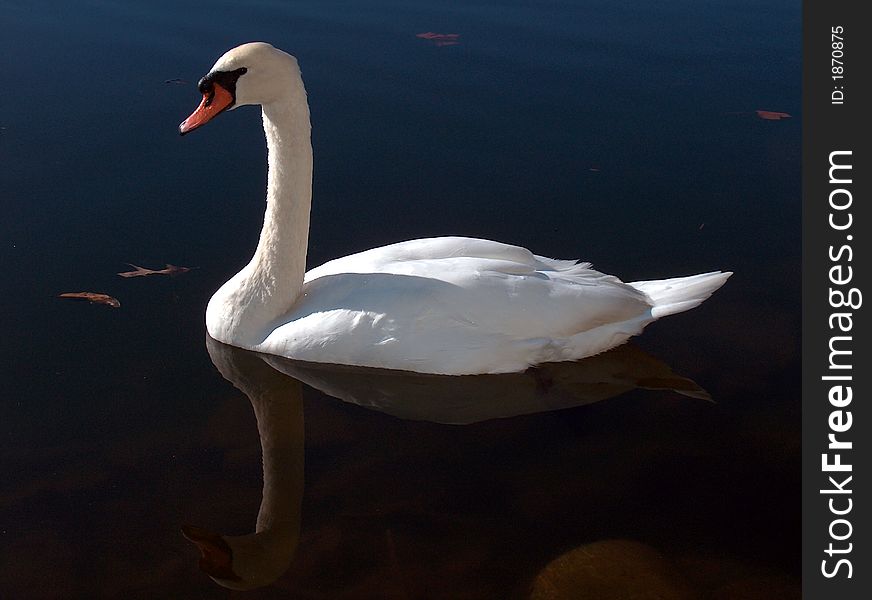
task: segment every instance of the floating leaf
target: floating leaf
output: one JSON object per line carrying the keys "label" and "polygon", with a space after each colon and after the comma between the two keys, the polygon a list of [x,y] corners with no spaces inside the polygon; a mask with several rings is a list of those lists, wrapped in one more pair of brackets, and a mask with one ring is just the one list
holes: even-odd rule
{"label": "floating leaf", "polygon": [[87,300],[91,303],[103,304],[115,308],[120,307],[120,302],[115,298],[106,294],[89,292],[73,292],[68,293],[63,293],[58,296],[61,298],[66,298]]}
{"label": "floating leaf", "polygon": [[154,275],[166,275],[175,276],[191,271],[190,267],[177,266],[167,263],[164,269],[154,270],[128,263],[135,271],[119,272],[119,276],[127,278]]}
{"label": "floating leaf", "polygon": [[779,120],[787,118],[792,118],[790,114],[782,112],[778,112],[763,110],[756,110],[755,112],[759,118],[766,120]]}
{"label": "floating leaf", "polygon": [[446,34],[431,32],[424,32],[424,33],[415,34],[417,38],[428,40],[438,47],[457,45],[461,42],[459,40],[460,34],[450,33]]}

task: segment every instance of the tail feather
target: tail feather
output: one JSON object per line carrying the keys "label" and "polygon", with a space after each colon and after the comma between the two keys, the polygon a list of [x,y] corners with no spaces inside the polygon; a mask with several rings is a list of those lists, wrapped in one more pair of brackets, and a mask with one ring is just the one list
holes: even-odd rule
{"label": "tail feather", "polygon": [[710,297],[712,293],[721,287],[733,273],[716,271],[691,276],[649,281],[639,281],[628,284],[644,293],[654,302],[650,313],[655,319],[694,308]]}

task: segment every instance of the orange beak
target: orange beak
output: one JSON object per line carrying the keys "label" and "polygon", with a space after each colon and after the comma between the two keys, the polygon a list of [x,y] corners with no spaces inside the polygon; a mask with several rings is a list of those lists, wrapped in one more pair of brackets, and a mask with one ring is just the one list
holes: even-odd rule
{"label": "orange beak", "polygon": [[209,93],[205,93],[201,102],[197,109],[186,119],[180,124],[179,129],[180,135],[184,135],[189,132],[203,125],[232,105],[234,101],[233,95],[227,90],[216,82]]}

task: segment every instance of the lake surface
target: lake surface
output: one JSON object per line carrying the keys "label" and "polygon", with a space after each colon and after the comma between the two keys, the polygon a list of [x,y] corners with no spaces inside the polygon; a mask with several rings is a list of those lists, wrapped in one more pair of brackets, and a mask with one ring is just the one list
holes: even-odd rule
{"label": "lake surface", "polygon": [[[1,0],[3,85],[0,89],[0,235],[3,391],[0,399],[0,598],[224,598],[229,593],[198,570],[199,552],[179,531],[186,524],[233,536],[253,532],[264,489],[261,436],[275,414],[287,444],[265,462],[281,483],[277,513],[290,532],[283,548],[292,551],[276,582],[238,596],[257,598],[625,598],[638,589],[660,598],[799,598],[800,564],[800,5],[796,2],[601,1],[529,3],[343,2],[64,2]],[[656,322],[630,345],[601,361],[497,379],[433,379],[292,367],[206,342],[202,312],[215,289],[249,260],[261,223],[266,170],[259,111],[243,108],[182,139],[176,127],[199,102],[195,83],[230,46],[263,39],[299,57],[312,111],[315,176],[309,265],[403,239],[450,234],[492,238],[560,258],[581,258],[629,282],[728,268],[736,275],[700,308]],[[118,278],[129,263],[160,269],[167,263],[198,268],[177,277]],[[56,298],[61,292],[98,291],[118,298],[121,308]],[[670,391],[691,383],[707,390],[715,403]],[[756,110],[790,113],[794,118],[764,121]],[[425,39],[426,31],[460,37]]]}

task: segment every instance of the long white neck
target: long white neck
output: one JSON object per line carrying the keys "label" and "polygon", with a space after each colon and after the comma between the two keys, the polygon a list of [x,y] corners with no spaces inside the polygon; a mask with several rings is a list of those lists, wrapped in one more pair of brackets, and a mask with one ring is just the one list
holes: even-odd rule
{"label": "long white neck", "polygon": [[207,328],[212,336],[220,340],[251,347],[261,342],[270,329],[270,324],[288,311],[300,293],[305,273],[311,203],[313,159],[309,110],[302,78],[295,72],[293,84],[280,99],[263,106],[263,124],[268,150],[268,185],[264,221],[256,251],[250,263],[220,289],[210,302],[207,312]]}
{"label": "long white neck", "polygon": [[252,273],[265,295],[265,305],[274,318],[286,311],[300,291],[305,273],[312,191],[313,155],[312,151],[310,115],[301,81],[300,87],[288,102],[277,103],[263,107],[263,122],[268,148],[268,175],[267,204],[264,221],[257,249],[251,263]]}

